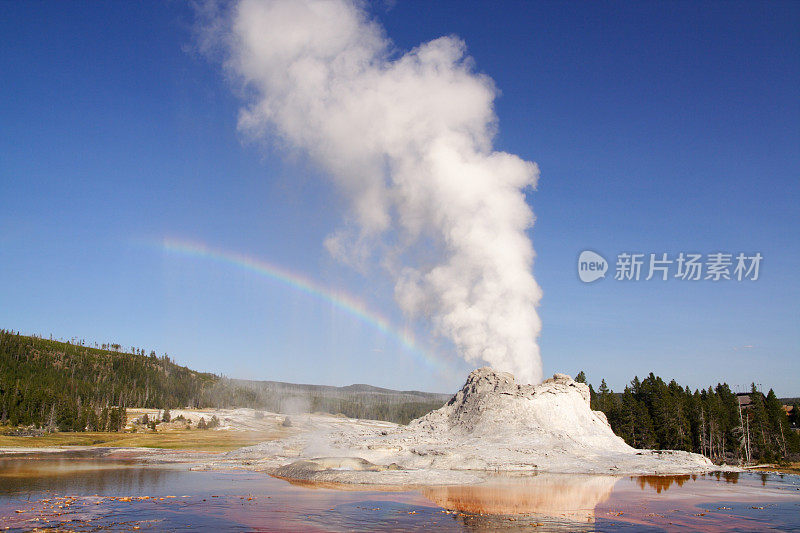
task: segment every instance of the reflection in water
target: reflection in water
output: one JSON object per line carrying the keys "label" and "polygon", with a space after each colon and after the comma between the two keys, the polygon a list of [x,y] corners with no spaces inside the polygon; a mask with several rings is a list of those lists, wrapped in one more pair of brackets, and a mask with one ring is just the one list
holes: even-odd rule
{"label": "reflection in water", "polygon": [[51,491],[66,493],[76,492],[90,494],[120,494],[150,490],[156,490],[165,484],[169,479],[179,475],[179,471],[162,468],[144,468],[135,461],[104,458],[99,457],[95,454],[43,454],[39,455],[0,457],[0,496],[22,492]]}
{"label": "reflection in water", "polygon": [[655,476],[629,477],[541,474],[533,476],[496,477],[478,486],[421,487],[392,487],[387,492],[373,486],[323,486],[312,484],[290,484],[262,473],[242,472],[192,472],[184,465],[146,465],[116,458],[74,453],[0,457],[0,524],[16,531],[28,531],[35,527],[86,531],[136,529],[156,531],[173,530],[266,531],[451,531],[455,532],[497,530],[536,531],[570,531],[603,530],[626,531],[690,529],[708,531],[749,530],[800,530],[800,477],[726,473],[695,476]]}
{"label": "reflection in water", "polygon": [[581,522],[594,522],[595,507],[609,497],[619,477],[612,476],[592,475],[539,474],[534,476],[503,478],[478,485],[466,486],[448,486],[428,487],[421,490],[423,495],[445,509],[471,513],[499,514],[504,515],[535,514]]}
{"label": "reflection in water", "polygon": [[[716,472],[715,476],[718,481],[722,478],[727,483],[731,483],[736,484],[739,479],[739,472]],[[766,479],[762,477],[762,482],[766,482]]]}
{"label": "reflection in water", "polygon": [[672,476],[644,475],[646,476],[640,476],[630,479],[636,479],[639,486],[643,491],[647,486],[653,489],[658,493],[667,490],[673,483],[680,487],[682,487],[687,480],[691,479],[695,480],[697,476],[684,475]]}
{"label": "reflection in water", "polygon": [[[654,475],[632,476],[629,478],[635,481],[642,490],[649,487],[659,493],[667,490],[674,484],[681,488],[688,480],[696,481],[698,477],[697,473],[690,475]],[[727,483],[737,484],[740,472],[716,472],[712,474],[718,481],[723,480]],[[762,486],[766,484],[766,479],[762,477]]]}

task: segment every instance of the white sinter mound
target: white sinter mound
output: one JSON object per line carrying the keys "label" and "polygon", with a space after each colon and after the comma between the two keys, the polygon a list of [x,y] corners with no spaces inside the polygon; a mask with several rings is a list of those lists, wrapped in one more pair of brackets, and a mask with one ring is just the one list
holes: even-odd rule
{"label": "white sinter mound", "polygon": [[484,367],[472,372],[461,390],[443,407],[413,421],[410,426],[434,432],[446,432],[463,436],[490,438],[508,438],[512,436],[520,442],[540,441],[542,445],[554,440],[561,446],[601,448],[607,451],[631,451],[630,447],[611,430],[604,413],[589,409],[589,389],[587,385],[573,381],[568,375],[558,374],[538,385],[517,385],[511,374]]}
{"label": "white sinter mound", "polygon": [[538,385],[516,385],[513,375],[484,367],[472,372],[461,390],[444,406],[404,426],[386,423],[313,416],[305,420],[305,429],[287,441],[266,443],[229,454],[231,459],[252,459],[280,476],[318,481],[361,483],[443,483],[480,481],[490,472],[523,472],[657,474],[703,472],[716,468],[706,457],[688,452],[635,450],[614,434],[603,413],[590,410],[588,387],[560,373]]}

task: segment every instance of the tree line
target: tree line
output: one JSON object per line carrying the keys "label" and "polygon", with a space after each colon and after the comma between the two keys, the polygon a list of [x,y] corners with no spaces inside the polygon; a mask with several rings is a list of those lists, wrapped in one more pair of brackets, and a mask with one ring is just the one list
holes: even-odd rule
{"label": "tree line", "polygon": [[199,373],[175,364],[167,356],[157,357],[153,351],[148,357],[142,351],[136,354],[117,352],[117,344],[105,349],[23,335],[0,329],[0,424],[15,426],[30,426],[67,431],[119,431],[125,426],[126,418],[125,409],[132,406],[155,408],[173,406],[198,405],[204,388],[218,379],[215,375]]}
{"label": "tree line", "polygon": [[[179,407],[216,408],[248,407],[280,413],[324,412],[358,418],[384,420],[403,424],[445,404],[445,396],[425,393],[391,391],[373,388],[303,386],[273,382],[243,382],[189,369],[141,348],[125,353],[117,343],[99,348],[29,336],[0,329],[0,425],[23,426],[65,431],[118,431],[125,427],[127,406],[166,410]],[[800,436],[797,431],[800,408],[796,403],[790,420],[772,389],[764,396],[753,388],[750,405],[742,409],[727,383],[694,392],[672,380],[668,383],[651,373],[644,379],[634,378],[621,394],[613,392],[603,379],[597,391],[590,385],[592,409],[604,412],[613,430],[629,444],[637,448],[674,449],[698,452],[717,462],[739,463],[766,462],[795,458],[800,451]],[[583,371],[575,379],[586,383]]]}
{"label": "tree line", "polygon": [[[764,396],[753,383],[749,396],[750,404],[741,406],[737,396],[725,382],[703,390],[695,390],[679,385],[674,379],[668,383],[651,373],[644,379],[634,378],[621,393],[614,393],[603,379],[597,391],[590,384],[591,408],[605,414],[614,432],[635,448],[684,450],[702,454],[717,463],[738,464],[795,460],[800,452],[800,434],[797,429],[800,406],[794,403],[791,419],[772,389]],[[586,383],[585,372],[580,372],[575,380]]]}
{"label": "tree line", "polygon": [[408,401],[405,394],[375,396],[329,387],[309,387],[310,391],[293,393],[276,391],[264,386],[248,385],[213,374],[198,372],[176,364],[165,355],[159,357],[141,348],[132,348],[130,353],[123,352],[119,343],[104,344],[99,347],[86,346],[84,341],[62,342],[0,329],[0,425],[32,427],[64,431],[122,431],[126,422],[126,407],[140,407],[165,410],[179,407],[202,408],[223,408],[246,407],[277,412],[317,411],[354,417],[405,423],[443,405],[443,400]]}

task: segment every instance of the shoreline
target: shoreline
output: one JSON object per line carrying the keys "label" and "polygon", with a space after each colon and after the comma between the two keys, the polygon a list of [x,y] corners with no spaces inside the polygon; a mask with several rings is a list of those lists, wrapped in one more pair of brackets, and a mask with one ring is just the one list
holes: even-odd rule
{"label": "shoreline", "polygon": [[[0,446],[0,458],[39,453],[72,454],[95,454],[156,465],[181,464],[191,470],[210,471],[238,470],[260,472],[292,482],[342,486],[437,486],[482,484],[497,476],[522,478],[547,474],[569,474],[606,476],[651,475],[666,476],[723,472],[743,472],[748,470],[733,466],[690,463],[662,463],[661,456],[672,456],[674,452],[637,450],[630,454],[609,454],[587,462],[566,453],[549,452],[527,458],[527,463],[507,463],[506,467],[477,468],[455,456],[443,462],[445,452],[428,454],[422,443],[406,442],[405,448],[390,441],[410,438],[404,434],[409,428],[386,422],[346,418],[323,414],[291,415],[293,426],[279,434],[269,433],[271,438],[251,446],[229,447],[231,440],[253,438],[265,434],[239,429],[232,425],[226,429],[192,430],[188,434],[202,434],[219,445],[217,449],[181,448],[172,447],[172,440],[187,435],[183,430],[167,430],[152,434],[153,442],[163,438],[168,446],[83,445]],[[285,416],[268,412],[265,417],[276,431]],[[480,444],[481,438],[471,443],[449,441],[447,447],[462,451],[465,446]],[[489,449],[498,443],[486,442]],[[66,439],[76,434],[60,434]],[[688,452],[678,452],[679,459]],[[414,465],[413,458],[423,460]]]}

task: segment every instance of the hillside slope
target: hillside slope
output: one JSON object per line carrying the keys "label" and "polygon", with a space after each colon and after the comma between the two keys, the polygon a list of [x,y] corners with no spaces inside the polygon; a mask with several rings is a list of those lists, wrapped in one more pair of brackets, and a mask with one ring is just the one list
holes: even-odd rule
{"label": "hillside slope", "polygon": [[97,426],[92,423],[93,414],[101,417],[104,409],[114,406],[138,406],[156,408],[181,405],[200,405],[204,391],[220,379],[212,374],[197,372],[175,364],[166,357],[148,356],[95,348],[21,335],[0,329],[0,422],[16,425],[52,426],[64,430],[81,430],[94,425],[93,429],[106,429],[105,423]]}
{"label": "hillside slope", "polygon": [[232,380],[210,373],[199,372],[176,364],[167,357],[96,348],[0,330],[0,424],[57,428],[61,430],[112,429],[119,427],[119,418],[110,426],[108,420],[116,407],[174,408],[179,407],[223,408],[244,407],[287,413],[316,411],[404,423],[442,405],[450,395],[408,391],[397,391],[364,385],[340,387],[295,384],[273,381]]}

